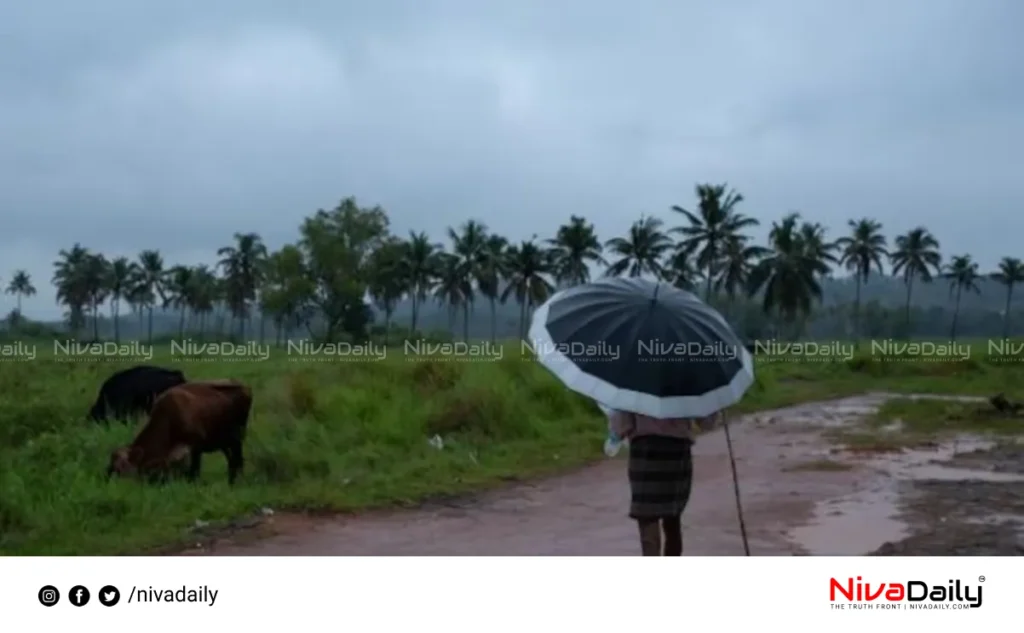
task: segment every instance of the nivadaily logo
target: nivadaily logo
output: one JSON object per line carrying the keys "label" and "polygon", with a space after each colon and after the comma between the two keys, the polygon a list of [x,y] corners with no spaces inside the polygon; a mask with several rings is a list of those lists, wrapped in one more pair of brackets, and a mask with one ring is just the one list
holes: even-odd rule
{"label": "nivadaily logo", "polygon": [[[851,607],[857,609],[954,609],[979,608],[982,604],[982,584],[985,580],[985,576],[979,576],[977,585],[971,585],[959,580],[949,580],[947,585],[934,585],[918,580],[874,583],[864,582],[861,576],[840,580],[833,577],[830,581],[830,601],[834,603],[843,601],[851,603]],[[833,608],[846,606],[833,604]]]}

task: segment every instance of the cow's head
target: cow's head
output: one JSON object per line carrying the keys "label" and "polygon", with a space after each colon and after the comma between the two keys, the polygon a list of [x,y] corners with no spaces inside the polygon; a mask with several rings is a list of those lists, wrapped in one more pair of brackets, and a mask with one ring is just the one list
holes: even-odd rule
{"label": "cow's head", "polygon": [[141,447],[135,446],[125,446],[115,449],[111,454],[107,472],[107,477],[114,475],[123,476],[134,475],[138,473],[143,454]]}
{"label": "cow's head", "polygon": [[91,408],[88,414],[88,419],[97,422],[105,422],[107,417],[106,414],[106,408],[104,399],[99,399]]}

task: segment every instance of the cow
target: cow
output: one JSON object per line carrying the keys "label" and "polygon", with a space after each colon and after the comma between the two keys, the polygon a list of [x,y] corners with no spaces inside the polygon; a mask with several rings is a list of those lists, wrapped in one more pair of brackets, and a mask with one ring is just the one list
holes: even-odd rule
{"label": "cow", "polygon": [[182,371],[152,366],[140,365],[115,373],[106,380],[101,387],[96,401],[88,413],[89,419],[98,422],[107,422],[110,417],[126,422],[130,416],[141,413],[149,413],[156,398],[170,388],[185,383],[186,379]]}
{"label": "cow", "polygon": [[204,382],[190,382],[170,388],[155,400],[148,421],[129,445],[117,448],[112,452],[107,471],[108,478],[114,475],[139,475],[147,477],[164,477],[171,465],[188,457],[190,461],[187,476],[191,482],[199,477],[202,453],[223,451],[228,463],[228,482],[233,485],[244,464],[242,444],[245,438],[252,402],[251,388],[231,379]]}

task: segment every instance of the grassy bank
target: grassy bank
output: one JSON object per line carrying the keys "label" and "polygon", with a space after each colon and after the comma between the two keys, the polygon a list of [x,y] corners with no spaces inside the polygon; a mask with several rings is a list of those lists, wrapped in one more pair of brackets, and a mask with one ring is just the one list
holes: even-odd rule
{"label": "grassy bank", "polygon": [[[603,419],[591,402],[571,393],[534,362],[520,357],[517,345],[497,361],[446,362],[441,358],[410,360],[396,354],[378,362],[298,362],[276,354],[261,362],[184,362],[159,349],[152,362],[182,368],[190,378],[237,377],[253,386],[256,397],[247,448],[246,472],[234,490],[227,486],[223,457],[207,455],[200,485],[178,482],[155,488],[130,481],[106,481],[103,476],[110,449],[131,439],[135,429],[118,425],[102,429],[82,419],[103,380],[119,367],[113,362],[67,362],[41,356],[32,361],[0,363],[0,554],[96,554],[137,553],[158,546],[195,539],[187,533],[197,520],[216,522],[257,511],[261,507],[341,511],[420,501],[432,496],[464,493],[514,478],[527,478],[570,468],[602,457]],[[1001,390],[1013,396],[1024,375],[1021,365],[976,358],[946,362],[884,361],[867,358],[828,363],[760,362],[759,382],[736,409],[750,411],[872,390],[990,395]],[[445,441],[441,450],[427,442],[437,434]]]}

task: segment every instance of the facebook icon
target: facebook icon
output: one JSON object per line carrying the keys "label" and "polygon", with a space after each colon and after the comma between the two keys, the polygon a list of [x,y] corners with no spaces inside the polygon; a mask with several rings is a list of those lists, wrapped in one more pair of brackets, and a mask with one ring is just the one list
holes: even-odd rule
{"label": "facebook icon", "polygon": [[69,593],[69,600],[74,606],[81,607],[88,603],[90,599],[90,592],[86,587],[79,585],[72,588]]}

